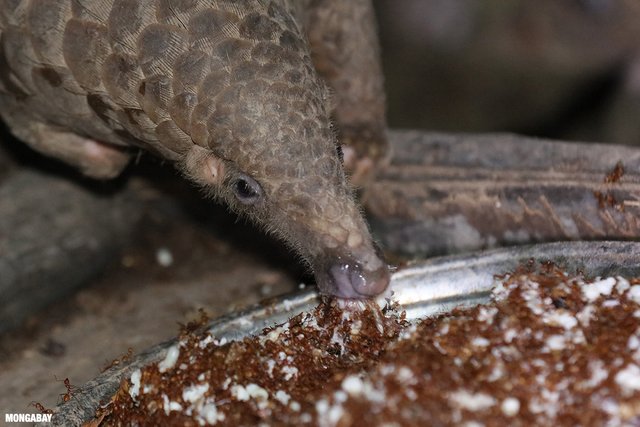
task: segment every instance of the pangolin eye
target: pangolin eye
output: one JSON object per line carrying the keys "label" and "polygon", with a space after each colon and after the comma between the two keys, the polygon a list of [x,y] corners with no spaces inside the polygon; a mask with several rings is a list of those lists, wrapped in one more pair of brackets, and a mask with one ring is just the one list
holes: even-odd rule
{"label": "pangolin eye", "polygon": [[263,197],[263,191],[260,185],[252,178],[241,173],[235,180],[232,185],[233,191],[238,201],[246,205],[251,205],[257,203]]}

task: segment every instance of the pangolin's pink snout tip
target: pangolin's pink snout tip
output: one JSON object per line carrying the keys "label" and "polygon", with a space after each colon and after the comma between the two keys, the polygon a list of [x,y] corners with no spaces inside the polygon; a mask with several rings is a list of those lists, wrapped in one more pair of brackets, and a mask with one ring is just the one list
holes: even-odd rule
{"label": "pangolin's pink snout tip", "polygon": [[339,260],[328,265],[324,274],[321,274],[318,283],[321,293],[327,294],[342,298],[359,299],[370,298],[380,294],[386,290],[390,281],[390,274],[388,266],[384,264],[379,268],[372,270],[365,269],[358,261]]}

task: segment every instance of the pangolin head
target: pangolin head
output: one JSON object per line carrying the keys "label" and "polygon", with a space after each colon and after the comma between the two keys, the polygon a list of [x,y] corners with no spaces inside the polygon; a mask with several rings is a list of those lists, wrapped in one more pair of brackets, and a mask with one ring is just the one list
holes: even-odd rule
{"label": "pangolin head", "polygon": [[233,106],[221,122],[216,121],[210,132],[225,137],[217,138],[210,148],[195,146],[185,156],[183,168],[188,175],[216,197],[222,199],[235,211],[280,237],[308,262],[314,272],[317,283],[322,293],[348,298],[362,298],[377,295],[387,287],[389,280],[388,268],[379,255],[360,208],[346,179],[341,163],[341,155],[332,131],[324,97],[327,91],[319,86],[312,90],[295,87],[282,87],[280,83],[252,82],[237,92],[237,98],[226,106]]}
{"label": "pangolin head", "polygon": [[[195,60],[181,62],[199,65],[202,77],[196,92],[182,95],[189,119],[180,121],[194,143],[178,160],[185,174],[212,195],[223,200],[235,211],[280,237],[312,266],[320,292],[346,298],[361,298],[374,296],[385,290],[389,282],[389,268],[379,255],[361,210],[345,177],[341,163],[341,157],[331,125],[330,92],[314,68],[307,44],[298,26],[289,13],[276,2],[265,2],[265,9],[239,18],[231,25],[227,22],[228,32],[238,36],[217,38],[210,50],[186,53]],[[194,75],[193,68],[185,68],[184,76]],[[179,80],[173,84],[174,90],[183,86]],[[178,108],[175,115],[182,116]]]}

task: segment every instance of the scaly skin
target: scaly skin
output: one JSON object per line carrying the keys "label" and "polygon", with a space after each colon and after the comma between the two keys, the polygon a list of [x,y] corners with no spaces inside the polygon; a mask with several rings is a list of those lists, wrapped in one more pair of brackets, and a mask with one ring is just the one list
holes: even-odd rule
{"label": "scaly skin", "polygon": [[331,128],[329,90],[316,72],[300,21],[309,12],[285,0],[0,0],[0,112],[14,134],[36,149],[80,167],[87,175],[104,178],[117,175],[126,165],[132,147],[143,148],[175,163],[184,174],[211,194],[285,240],[310,263],[323,293],[352,298],[368,297],[384,291],[390,278],[387,267],[377,254],[365,221],[346,181],[336,149],[336,141]]}
{"label": "scaly skin", "polygon": [[305,21],[309,39],[312,46],[312,57],[319,73],[326,79],[336,95],[334,114],[340,141],[343,147],[345,168],[349,171],[351,182],[359,186],[366,186],[372,179],[376,171],[386,163],[388,155],[388,146],[386,134],[386,114],[382,72],[374,12],[370,0],[310,0],[311,7],[307,7]]}

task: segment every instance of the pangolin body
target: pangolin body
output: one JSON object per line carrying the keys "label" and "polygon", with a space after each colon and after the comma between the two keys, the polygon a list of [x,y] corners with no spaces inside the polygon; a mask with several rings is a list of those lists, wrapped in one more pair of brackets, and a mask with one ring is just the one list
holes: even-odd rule
{"label": "pangolin body", "polygon": [[[103,179],[116,175],[126,166],[132,147],[143,148],[175,163],[183,173],[210,193],[286,240],[311,264],[322,292],[345,297],[362,297],[380,293],[388,283],[388,269],[379,256],[343,173],[330,118],[331,110],[329,89],[317,73],[309,41],[315,36],[302,25],[316,17],[318,21],[336,22],[328,0],[0,0],[0,113],[14,134],[37,150],[79,167],[86,174]],[[375,76],[350,85],[336,75],[329,48],[324,60],[329,81],[342,83],[346,91],[361,92],[363,100],[380,89],[379,69],[368,70]],[[367,1],[357,0],[348,9],[370,11]],[[380,98],[375,97],[374,108],[373,118],[381,116]],[[353,128],[361,126],[356,116]]]}

